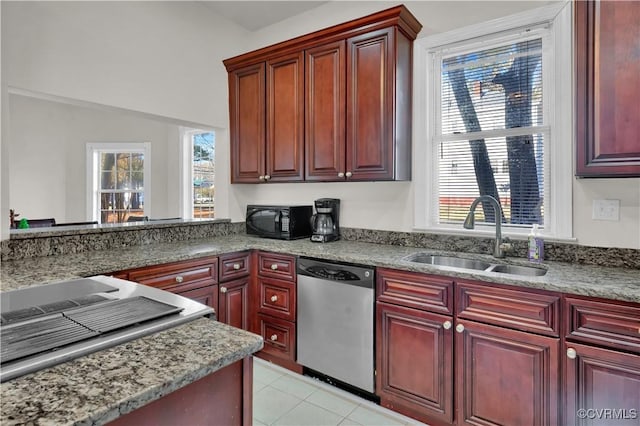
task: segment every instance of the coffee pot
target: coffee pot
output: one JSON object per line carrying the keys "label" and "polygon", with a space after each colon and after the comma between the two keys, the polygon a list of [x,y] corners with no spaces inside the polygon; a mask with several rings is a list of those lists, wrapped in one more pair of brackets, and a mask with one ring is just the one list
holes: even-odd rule
{"label": "coffee pot", "polygon": [[340,237],[339,226],[339,214],[340,200],[331,198],[322,198],[315,200],[315,204],[316,214],[313,215],[311,219],[312,234],[310,239],[314,242],[328,242],[338,240]]}

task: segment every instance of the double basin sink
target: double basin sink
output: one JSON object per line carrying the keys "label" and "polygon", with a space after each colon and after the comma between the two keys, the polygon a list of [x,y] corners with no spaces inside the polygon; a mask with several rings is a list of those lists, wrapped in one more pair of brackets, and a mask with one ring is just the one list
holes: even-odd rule
{"label": "double basin sink", "polygon": [[524,276],[542,276],[546,274],[547,270],[542,268],[536,267],[507,264],[503,264],[491,263],[486,261],[452,256],[436,255],[425,253],[415,253],[403,258],[405,261],[467,270],[474,270]]}

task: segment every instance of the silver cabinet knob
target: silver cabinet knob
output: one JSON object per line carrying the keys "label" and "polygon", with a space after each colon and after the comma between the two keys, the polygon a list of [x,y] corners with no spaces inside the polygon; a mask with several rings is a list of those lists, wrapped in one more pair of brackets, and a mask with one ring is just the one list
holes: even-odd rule
{"label": "silver cabinet knob", "polygon": [[272,341],[276,341],[278,340],[278,336],[276,334],[272,334],[270,337],[271,342]]}
{"label": "silver cabinet knob", "polygon": [[272,264],[270,268],[275,271],[276,270],[278,269],[278,265],[276,264]]}
{"label": "silver cabinet knob", "polygon": [[271,178],[271,176],[269,175],[265,175],[264,178],[266,181],[270,180]]}
{"label": "silver cabinet knob", "polygon": [[452,325],[451,321],[446,321],[443,323],[443,327],[445,330],[449,330],[452,326]]}
{"label": "silver cabinet knob", "polygon": [[240,268],[240,264],[236,263],[234,264],[233,265],[233,269],[235,270],[239,270]]}
{"label": "silver cabinet knob", "polygon": [[343,172],[339,172],[338,175],[339,178],[344,178],[345,174]]}
{"label": "silver cabinet knob", "polygon": [[183,277],[181,276],[177,276],[176,275],[175,280],[178,283],[182,283],[183,281]]}
{"label": "silver cabinet knob", "polygon": [[575,359],[577,355],[577,354],[576,350],[572,348],[568,348],[567,351],[567,357],[570,359]]}
{"label": "silver cabinet knob", "polygon": [[271,301],[272,302],[276,302],[278,300],[278,296],[277,295],[273,295],[273,297],[272,295],[270,299]]}
{"label": "silver cabinet knob", "polygon": [[261,181],[264,181],[265,180],[265,176],[261,175],[257,178]]}
{"label": "silver cabinet knob", "polygon": [[456,331],[459,333],[462,333],[463,332],[465,328],[463,324],[458,324],[456,327]]}
{"label": "silver cabinet knob", "polygon": [[345,175],[348,179],[349,178],[353,175],[352,172],[346,172]]}
{"label": "silver cabinet knob", "polygon": [[223,286],[221,288],[220,286],[220,291],[221,293],[225,293],[229,290],[225,287]]}

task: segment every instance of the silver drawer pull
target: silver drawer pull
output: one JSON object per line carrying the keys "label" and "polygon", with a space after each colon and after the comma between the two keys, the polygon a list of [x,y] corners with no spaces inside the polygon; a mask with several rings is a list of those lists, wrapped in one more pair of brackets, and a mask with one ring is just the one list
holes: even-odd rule
{"label": "silver drawer pull", "polygon": [[342,178],[346,175],[342,172],[339,172],[338,175],[339,178]]}
{"label": "silver drawer pull", "polygon": [[458,324],[456,327],[456,331],[459,333],[462,333],[463,332],[465,328],[463,324]]}
{"label": "silver drawer pull", "polygon": [[277,295],[273,295],[273,297],[272,295],[270,299],[271,301],[272,302],[276,302],[278,300],[278,296]]}
{"label": "silver drawer pull", "polygon": [[176,275],[175,280],[178,283],[182,283],[183,281],[183,277],[181,276],[177,276]]}
{"label": "silver drawer pull", "polygon": [[274,263],[275,264],[272,264],[270,268],[273,270],[277,270],[278,269],[278,265]]}
{"label": "silver drawer pull", "polygon": [[451,321],[446,321],[443,323],[443,327],[445,330],[449,330],[452,326],[452,325]]}
{"label": "silver drawer pull", "polygon": [[270,340],[272,341],[276,341],[278,340],[278,336],[275,334],[274,334],[270,336]]}
{"label": "silver drawer pull", "polygon": [[568,348],[567,351],[567,357],[570,359],[575,359],[577,355],[577,354],[576,350],[572,348]]}
{"label": "silver drawer pull", "polygon": [[221,288],[220,286],[220,291],[221,293],[225,293],[227,292],[227,288],[223,286]]}
{"label": "silver drawer pull", "polygon": [[346,172],[345,175],[348,179],[349,178],[353,175],[352,172]]}
{"label": "silver drawer pull", "polygon": [[234,264],[233,265],[233,269],[235,270],[239,270],[240,268],[240,264],[236,263]]}

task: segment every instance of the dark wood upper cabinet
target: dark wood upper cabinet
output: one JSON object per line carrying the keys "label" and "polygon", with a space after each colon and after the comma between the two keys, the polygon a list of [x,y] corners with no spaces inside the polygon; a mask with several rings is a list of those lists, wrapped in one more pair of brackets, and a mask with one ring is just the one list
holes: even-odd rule
{"label": "dark wood upper cabinet", "polygon": [[294,181],[303,179],[304,143],[304,61],[302,52],[287,55],[267,61],[266,66],[266,95],[267,103],[266,120],[267,124],[266,145],[266,173],[263,180],[270,181]]}
{"label": "dark wood upper cabinet", "polygon": [[345,78],[346,68],[345,64],[346,58],[345,41],[341,40],[317,47],[305,50],[305,84],[306,106],[305,112],[306,168],[305,179],[309,181],[331,181],[343,179],[345,170],[345,99],[346,82]]}
{"label": "dark wood upper cabinet", "polygon": [[238,183],[250,183],[259,182],[259,176],[265,176],[265,143],[266,139],[265,128],[265,63],[259,63],[237,69],[228,74],[229,84],[230,131],[231,137],[231,181]]}
{"label": "dark wood upper cabinet", "polygon": [[403,5],[225,60],[224,64],[229,74],[232,183],[361,180],[409,180],[411,176],[411,95],[412,43],[422,26]]}
{"label": "dark wood upper cabinet", "polygon": [[582,177],[640,177],[640,70],[640,57],[637,52],[640,47],[640,3],[633,1],[575,1],[576,80],[576,132],[577,152],[576,175]]}

